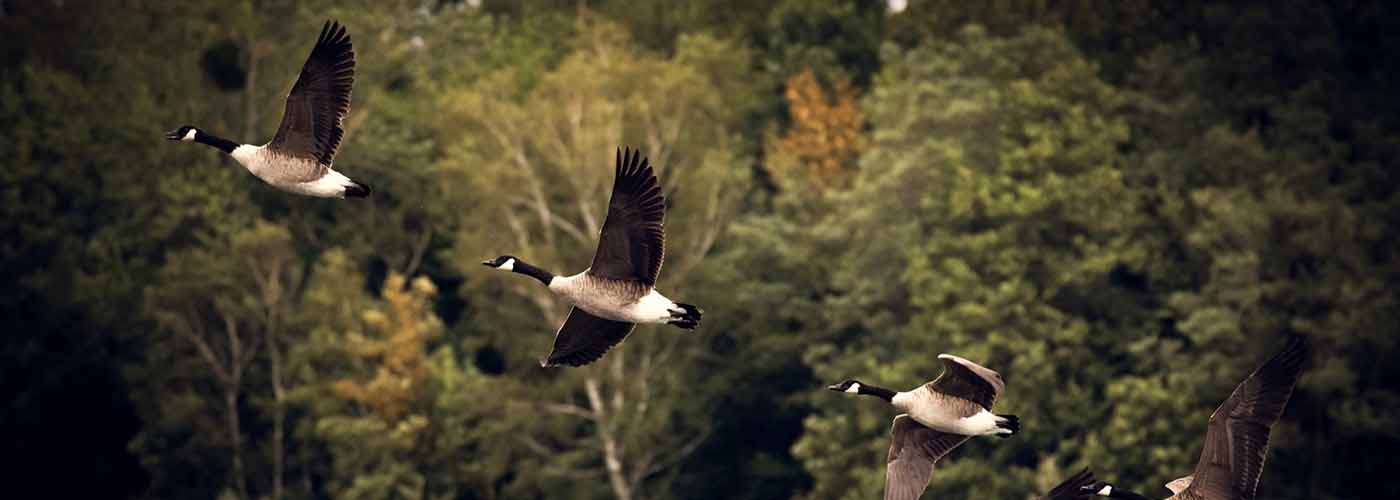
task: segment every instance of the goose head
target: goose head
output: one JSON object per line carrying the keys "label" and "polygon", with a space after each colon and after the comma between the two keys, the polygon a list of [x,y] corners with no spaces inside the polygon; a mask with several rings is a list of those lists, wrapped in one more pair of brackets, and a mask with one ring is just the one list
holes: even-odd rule
{"label": "goose head", "polygon": [[846,379],[833,385],[827,386],[829,390],[854,394],[859,394],[862,383],[854,379]]}
{"label": "goose head", "polygon": [[197,128],[188,125],[184,125],[175,130],[166,133],[164,137],[168,140],[189,141],[194,141],[201,132]]}
{"label": "goose head", "polygon": [[1104,481],[1096,481],[1091,484],[1087,485],[1081,487],[1081,491],[1090,495],[1109,497],[1113,495],[1113,488],[1111,484]]}
{"label": "goose head", "polygon": [[514,266],[518,259],[509,255],[502,255],[494,259],[483,261],[482,265],[496,269],[506,271],[514,271]]}

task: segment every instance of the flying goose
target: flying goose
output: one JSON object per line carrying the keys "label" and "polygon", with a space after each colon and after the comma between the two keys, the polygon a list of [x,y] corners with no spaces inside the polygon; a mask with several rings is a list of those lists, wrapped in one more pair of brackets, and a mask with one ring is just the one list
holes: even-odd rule
{"label": "flying goose", "polygon": [[369,186],[352,180],[331,167],[343,135],[342,122],[349,108],[354,75],[355,60],[351,40],[345,29],[335,21],[327,20],[300,74],[287,96],[282,121],[275,135],[267,144],[260,146],[241,144],[214,135],[193,126],[186,125],[166,134],[165,139],[201,143],[223,151],[256,176],[276,188],[298,194],[328,198],[367,197],[370,192]]}
{"label": "flying goose", "polygon": [[539,280],[553,293],[574,305],[556,335],[552,350],[541,362],[541,366],[567,365],[576,367],[588,364],[602,357],[606,351],[626,338],[636,323],[670,324],[683,329],[695,329],[698,325],[703,311],[693,305],[673,302],[654,289],[664,256],[664,198],[652,168],[640,152],[628,150],[617,151],[614,182],[608,212],[602,227],[597,249],[589,268],[573,276],[558,276],[508,254],[481,263],[495,269],[523,274]]}
{"label": "flying goose", "polygon": [[[1253,500],[1266,457],[1271,428],[1280,418],[1298,380],[1307,354],[1307,346],[1301,336],[1293,336],[1283,350],[1267,361],[1236,387],[1232,393],[1210,416],[1202,452],[1193,474],[1172,481],[1164,485],[1174,494],[1168,498],[1175,500]],[[1098,495],[1116,499],[1147,500],[1145,496],[1115,487],[1109,483],[1097,483],[1091,487]]]}
{"label": "flying goose", "polygon": [[1057,485],[1046,495],[1038,497],[1037,500],[1085,500],[1094,494],[1090,487],[1096,483],[1095,476],[1087,469],[1083,469],[1078,473],[1069,477]]}
{"label": "flying goose", "polygon": [[916,500],[927,486],[933,467],[937,461],[974,435],[993,435],[1008,437],[1019,430],[1019,418],[1014,415],[998,415],[991,413],[991,407],[1005,387],[1002,377],[996,372],[963,358],[949,354],[939,354],[945,368],[938,378],[910,391],[898,392],[848,379],[827,388],[834,391],[879,397],[904,412],[893,419],[892,439],[887,458],[885,500]]}

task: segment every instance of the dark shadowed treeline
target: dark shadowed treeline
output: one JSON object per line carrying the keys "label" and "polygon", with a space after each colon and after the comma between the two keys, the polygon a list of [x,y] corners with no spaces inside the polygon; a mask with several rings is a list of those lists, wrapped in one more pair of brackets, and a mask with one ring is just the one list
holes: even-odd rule
{"label": "dark shadowed treeline", "polygon": [[[938,375],[937,353],[954,352],[1001,371],[1009,385],[998,411],[1021,415],[1024,431],[1011,440],[973,439],[938,467],[925,498],[1031,498],[1082,466],[1123,487],[1154,492],[1195,465],[1209,412],[1292,332],[1308,336],[1315,352],[1273,438],[1259,496],[1281,500],[1400,497],[1387,475],[1400,465],[1400,226],[1400,93],[1400,17],[1387,2],[1244,5],[1198,1],[1170,9],[1152,2],[916,1],[897,14],[880,1],[350,1],[105,2],[39,0],[0,3],[0,311],[0,434],[6,498],[870,499],[881,492],[890,408],[831,395],[824,385],[849,377],[905,389]],[[567,308],[532,282],[483,270],[480,260],[509,252],[563,273],[586,267],[606,205],[615,147],[640,147],[656,165],[669,202],[663,291],[706,308],[699,331],[644,327],[600,362],[581,369],[540,369],[537,364]],[[162,132],[187,124],[256,144],[276,130],[284,96],[325,18],[347,25],[358,56],[356,87],[336,168],[375,186],[369,200],[318,200],[277,193],[211,149],[162,140]]]}

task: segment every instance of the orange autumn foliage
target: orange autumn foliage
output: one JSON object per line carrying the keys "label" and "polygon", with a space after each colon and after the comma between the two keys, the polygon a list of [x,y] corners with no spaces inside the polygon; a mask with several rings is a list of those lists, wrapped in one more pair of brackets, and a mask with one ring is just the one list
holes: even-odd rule
{"label": "orange autumn foliage", "polygon": [[785,92],[792,124],[782,139],[780,148],[800,161],[820,185],[828,186],[838,183],[850,169],[859,153],[864,118],[856,103],[856,94],[849,82],[843,79],[836,81],[829,95],[818,81],[811,69],[807,68],[787,79]]}
{"label": "orange autumn foliage", "polygon": [[427,342],[441,333],[441,323],[431,311],[433,297],[437,291],[430,281],[421,277],[414,280],[411,288],[404,290],[405,278],[394,273],[385,282],[383,296],[388,305],[387,311],[373,310],[365,314],[365,322],[383,335],[371,337],[352,337],[349,346],[354,355],[376,363],[374,376],[365,382],[343,379],[335,383],[335,390],[342,396],[360,402],[385,421],[395,422],[407,415],[429,376],[427,361]]}

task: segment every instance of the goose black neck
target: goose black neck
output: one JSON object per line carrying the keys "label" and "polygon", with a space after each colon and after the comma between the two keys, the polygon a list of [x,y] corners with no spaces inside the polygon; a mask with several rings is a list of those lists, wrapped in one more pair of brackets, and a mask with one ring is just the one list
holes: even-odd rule
{"label": "goose black neck", "polygon": [[886,401],[892,401],[892,399],[896,393],[895,391],[880,387],[863,384],[860,384],[858,390],[858,394],[877,397]]}
{"label": "goose black neck", "polygon": [[226,153],[230,153],[240,145],[236,142],[232,141],[206,133],[201,130],[195,134],[195,141],[218,149]]}
{"label": "goose black neck", "polygon": [[526,275],[536,279],[548,287],[554,275],[540,268],[531,265],[517,259],[512,268],[514,272]]}

